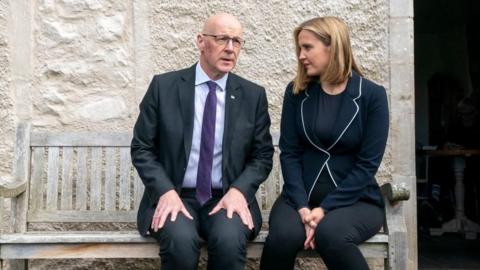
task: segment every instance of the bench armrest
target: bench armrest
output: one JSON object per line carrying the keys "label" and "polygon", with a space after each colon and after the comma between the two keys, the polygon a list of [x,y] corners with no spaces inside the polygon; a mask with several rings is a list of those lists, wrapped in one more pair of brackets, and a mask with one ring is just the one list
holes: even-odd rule
{"label": "bench armrest", "polygon": [[0,184],[0,198],[13,198],[18,196],[26,191],[27,185],[26,181],[24,181],[19,183],[17,182],[4,184]]}
{"label": "bench armrest", "polygon": [[410,197],[410,191],[406,186],[404,183],[398,184],[386,183],[381,186],[381,190],[382,194],[386,197],[391,204],[394,204],[400,201],[407,201]]}
{"label": "bench armrest", "polygon": [[399,202],[408,200],[410,196],[410,192],[405,183],[396,184],[386,183],[381,186],[381,192],[385,199],[390,202],[385,204],[386,217],[384,230],[388,235],[388,269],[396,269],[403,270],[410,269],[407,267],[408,257],[408,233],[404,214],[403,212],[404,204]]}

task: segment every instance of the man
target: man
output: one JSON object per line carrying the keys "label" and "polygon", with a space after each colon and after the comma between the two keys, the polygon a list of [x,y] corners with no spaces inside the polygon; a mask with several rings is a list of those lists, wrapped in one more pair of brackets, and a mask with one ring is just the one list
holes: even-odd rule
{"label": "man", "polygon": [[246,242],[258,234],[261,224],[261,214],[254,196],[260,184],[267,178],[272,166],[273,147],[269,131],[270,123],[265,89],[230,72],[235,66],[241,48],[244,44],[242,26],[236,18],[228,14],[220,14],[209,17],[196,41],[200,54],[199,63],[187,69],[154,76],[152,81],[140,105],[140,114],[135,125],[131,148],[132,160],[145,186],[145,190],[138,212],[138,230],[144,236],[148,232],[159,242],[162,269],[197,269],[201,238],[208,242],[208,269],[243,269],[246,259]]}

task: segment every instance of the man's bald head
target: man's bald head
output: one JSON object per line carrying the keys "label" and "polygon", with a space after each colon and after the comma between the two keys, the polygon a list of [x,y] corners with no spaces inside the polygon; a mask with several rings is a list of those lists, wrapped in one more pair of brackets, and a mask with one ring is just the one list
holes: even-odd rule
{"label": "man's bald head", "polygon": [[[243,30],[241,24],[236,17],[230,14],[226,13],[221,13],[210,16],[206,21],[203,26],[202,33],[212,33],[219,34],[218,31],[224,30],[231,31],[236,33],[240,33],[240,35],[243,35]],[[225,32],[220,34],[226,34]]]}
{"label": "man's bald head", "polygon": [[209,17],[204,24],[202,32],[197,35],[197,45],[200,51],[200,64],[202,68],[211,79],[217,80],[230,71],[235,67],[240,51],[241,47],[244,43],[243,38],[243,30],[241,25],[237,18],[230,14],[225,13],[221,13]]}

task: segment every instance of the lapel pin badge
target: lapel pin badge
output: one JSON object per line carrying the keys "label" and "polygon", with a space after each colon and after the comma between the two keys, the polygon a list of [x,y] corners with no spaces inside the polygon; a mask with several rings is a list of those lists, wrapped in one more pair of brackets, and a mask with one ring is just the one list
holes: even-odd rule
{"label": "lapel pin badge", "polygon": [[233,95],[230,96],[231,99],[235,99],[235,96]]}

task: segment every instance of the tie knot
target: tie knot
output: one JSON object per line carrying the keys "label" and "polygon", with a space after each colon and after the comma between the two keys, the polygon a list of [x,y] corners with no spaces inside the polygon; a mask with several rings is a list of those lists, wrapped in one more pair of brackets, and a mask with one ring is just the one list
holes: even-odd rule
{"label": "tie knot", "polygon": [[216,90],[216,86],[217,84],[213,81],[208,81],[207,84],[210,92],[214,91]]}

